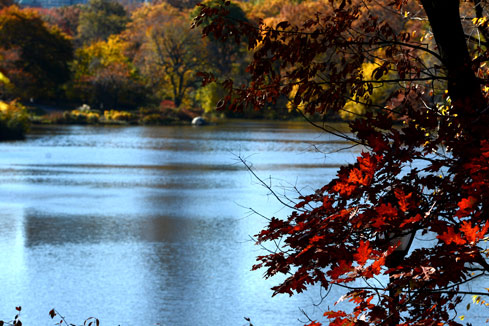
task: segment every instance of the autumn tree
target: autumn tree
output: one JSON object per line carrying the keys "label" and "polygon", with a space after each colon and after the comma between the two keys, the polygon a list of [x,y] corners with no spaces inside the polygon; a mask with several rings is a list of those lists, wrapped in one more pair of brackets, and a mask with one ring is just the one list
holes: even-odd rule
{"label": "autumn tree", "polygon": [[[325,124],[316,125],[361,147],[363,152],[354,163],[341,167],[333,180],[313,193],[301,195],[293,213],[285,219],[272,217],[267,228],[257,235],[257,243],[271,246],[269,254],[259,257],[255,269],[264,269],[266,278],[285,273],[285,280],[273,288],[276,293],[299,293],[316,283],[325,289],[341,286],[354,307],[351,311],[327,310],[322,321],[310,321],[312,325],[462,325],[456,308],[464,294],[487,296],[487,289],[466,286],[487,282],[489,267],[486,241],[489,229],[489,133],[487,61],[488,27],[486,1],[430,0],[409,1],[329,0],[330,10],[316,14],[295,26],[284,20],[273,25],[227,22],[228,1],[219,7],[202,7],[195,24],[213,22],[203,28],[204,34],[230,42],[239,42],[246,36],[254,61],[248,66],[251,82],[247,85],[235,85],[231,79],[222,83],[229,92],[225,98],[230,109],[241,110],[248,105],[259,109],[296,89],[291,100],[292,105],[302,106],[305,113],[327,115],[345,110],[345,105],[352,101],[373,109],[349,123],[353,135],[343,134]],[[384,85],[394,85],[390,99],[375,99],[375,88]],[[416,248],[409,248],[415,235],[425,240]],[[215,75],[202,74],[206,83],[218,80]],[[365,63],[376,66],[366,72]],[[399,30],[398,21],[404,22]]]}
{"label": "autumn tree", "polygon": [[[208,63],[213,67],[215,72],[221,76],[230,77],[234,66],[243,62],[242,44],[234,42],[220,42],[212,37],[212,34],[209,38],[209,42],[206,43],[208,55],[213,59]],[[228,8],[228,13],[226,17],[230,22],[246,22],[248,20],[244,11],[238,4],[231,2]],[[209,0],[202,2],[207,6],[212,8],[220,4],[219,0]],[[198,10],[197,7],[193,14],[193,15],[197,14]],[[204,22],[203,27],[207,26]]]}
{"label": "autumn tree", "polygon": [[4,59],[0,64],[0,68],[15,86],[13,96],[18,96],[25,99],[30,97],[39,98],[53,98],[59,95],[61,85],[70,79],[69,64],[73,57],[73,50],[70,39],[56,27],[51,26],[44,22],[36,11],[28,9],[20,9],[14,5],[0,10],[0,42]]}
{"label": "autumn tree", "polygon": [[166,2],[172,6],[179,9],[191,9],[195,7],[200,1],[196,0],[164,0],[164,2]]}
{"label": "autumn tree", "polygon": [[51,25],[55,25],[63,32],[71,37],[75,38],[77,34],[78,27],[80,15],[83,10],[83,6],[78,4],[76,5],[46,9],[37,9],[43,19]]}
{"label": "autumn tree", "polygon": [[111,0],[90,0],[79,15],[78,28],[78,40],[83,44],[88,44],[92,42],[103,41],[107,40],[110,35],[116,35],[124,30],[129,20],[129,15],[123,6],[118,2]]}
{"label": "autumn tree", "polygon": [[135,108],[146,103],[144,94],[146,91],[134,66],[125,54],[126,43],[117,36],[112,36],[106,41],[100,41],[81,48],[76,51],[76,57],[73,64],[74,78],[74,83],[70,90],[71,100],[86,102],[97,108],[113,109],[126,108]]}
{"label": "autumn tree", "polygon": [[179,10],[165,3],[151,5],[145,5],[133,13],[132,20],[124,34],[125,39],[132,44],[132,57],[150,87],[154,89],[161,99],[171,99],[177,108],[188,98],[190,94],[197,86],[198,80],[196,73],[206,63],[207,57],[203,50],[204,45],[201,36],[197,31],[189,29],[190,21],[188,12]]}
{"label": "autumn tree", "polygon": [[[206,71],[210,71],[224,78],[231,78],[237,82],[246,82],[246,76],[245,69],[249,60],[249,56],[246,50],[246,41],[238,42],[222,42],[210,36],[205,44],[206,48],[206,55],[209,59],[206,66]],[[223,88],[216,84],[212,84],[198,89],[198,95],[199,101],[206,112],[211,113],[223,94],[225,93]],[[240,3],[231,2],[228,8],[228,12],[226,18],[231,22],[248,22],[247,16],[242,8]],[[207,7],[215,7],[220,5],[220,0],[208,0],[203,2]],[[192,12],[192,16],[198,15],[199,7],[196,7]],[[208,22],[203,22],[201,28],[207,26]]]}

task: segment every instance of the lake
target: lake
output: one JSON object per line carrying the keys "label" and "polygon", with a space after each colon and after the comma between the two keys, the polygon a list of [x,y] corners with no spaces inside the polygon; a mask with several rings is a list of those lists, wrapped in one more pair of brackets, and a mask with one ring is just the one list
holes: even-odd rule
{"label": "lake", "polygon": [[80,324],[89,316],[98,317],[103,325],[246,325],[245,317],[249,317],[254,325],[299,325],[307,320],[298,308],[317,318],[326,307],[316,307],[321,295],[318,288],[294,297],[282,295],[273,297],[270,288],[280,279],[264,280],[261,271],[250,272],[256,256],[266,252],[250,239],[267,223],[262,216],[252,213],[251,209],[266,216],[286,216],[288,212],[246,168],[239,158],[246,160],[256,174],[279,194],[293,199],[298,196],[294,189],[307,193],[326,183],[334,176],[339,165],[353,161],[360,149],[339,150],[349,144],[302,123],[260,122],[238,121],[203,127],[115,127],[93,126],[38,126],[33,128],[25,141],[0,143],[0,281],[2,288],[0,299],[0,319],[9,320],[15,315],[15,306],[22,306],[22,320],[25,325],[54,325],[47,313],[54,307],[71,323]]}

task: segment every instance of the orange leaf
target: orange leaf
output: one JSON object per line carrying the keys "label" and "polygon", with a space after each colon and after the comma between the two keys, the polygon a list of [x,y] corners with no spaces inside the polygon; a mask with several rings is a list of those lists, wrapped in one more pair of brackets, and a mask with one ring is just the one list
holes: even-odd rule
{"label": "orange leaf", "polygon": [[376,212],[381,216],[388,217],[392,217],[397,216],[398,212],[396,208],[391,205],[391,203],[387,203],[389,204],[382,204],[379,206],[375,208]]}
{"label": "orange leaf", "polygon": [[333,268],[329,271],[327,273],[331,278],[332,280],[336,280],[341,276],[350,272],[352,269],[351,263],[344,260],[340,260],[338,266]]}
{"label": "orange leaf", "polygon": [[454,243],[460,245],[464,244],[467,242],[463,239],[462,239],[459,233],[455,233],[453,227],[448,227],[447,230],[447,232],[445,232],[441,235],[437,236],[437,238],[445,242],[447,245],[453,242]]}
{"label": "orange leaf", "polygon": [[456,215],[459,217],[465,216],[469,214],[470,213],[477,202],[477,200],[475,197],[471,196],[467,197],[469,198],[462,198],[458,204],[459,209]]}
{"label": "orange leaf", "polygon": [[409,195],[405,195],[404,191],[399,189],[396,189],[394,193],[395,193],[396,198],[398,199],[398,203],[400,208],[403,212],[406,212],[408,210],[409,206],[408,200],[411,198],[412,194],[412,193],[407,194]]}
{"label": "orange leaf", "polygon": [[304,326],[322,326],[322,324],[318,322],[314,321],[312,321],[312,322]]}
{"label": "orange leaf", "polygon": [[470,243],[475,243],[476,241],[479,230],[479,228],[477,225],[474,227],[471,226],[473,225],[469,222],[467,221],[463,221],[460,229],[463,233],[464,232],[465,237],[468,241]]}
{"label": "orange leaf", "polygon": [[357,253],[354,254],[354,259],[362,266],[364,265],[369,258],[369,256],[372,251],[372,250],[369,245],[370,244],[368,240],[365,242],[362,240],[358,249]]}
{"label": "orange leaf", "polygon": [[420,221],[422,218],[423,217],[419,214],[416,215],[406,220],[400,225],[400,227],[404,227],[406,225],[410,223],[414,223]]}
{"label": "orange leaf", "polygon": [[372,271],[375,275],[376,275],[380,274],[381,270],[381,267],[385,265],[385,257],[382,257],[378,259],[371,265]]}

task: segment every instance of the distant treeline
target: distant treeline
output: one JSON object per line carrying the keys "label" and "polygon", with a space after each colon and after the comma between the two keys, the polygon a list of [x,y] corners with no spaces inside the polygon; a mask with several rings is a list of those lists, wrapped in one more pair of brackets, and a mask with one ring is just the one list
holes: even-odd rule
{"label": "distant treeline", "polygon": [[[246,41],[221,43],[209,37],[204,39],[199,28],[191,29],[192,18],[197,14],[199,9],[194,7],[197,1],[167,1],[126,6],[111,0],[90,0],[88,4],[48,9],[18,7],[7,0],[2,0],[0,14],[0,97],[5,102],[16,100],[26,105],[42,104],[66,108],[74,108],[84,104],[99,110],[130,110],[153,109],[193,110],[208,114],[216,114],[214,108],[225,93],[219,84],[210,84],[203,87],[199,71],[211,72],[224,79],[231,78],[237,86],[246,83],[246,68],[250,59]],[[305,1],[283,0],[267,0],[263,1],[233,2],[229,8],[229,17],[237,21],[244,21],[258,25],[260,21],[273,25],[285,20],[294,23],[330,9],[329,0]],[[285,97],[282,102],[272,104],[270,108],[259,111],[236,112],[222,111],[228,116],[280,119],[294,117],[294,113]],[[217,5],[218,0],[207,0],[206,5]],[[362,110],[351,105],[348,110]]]}

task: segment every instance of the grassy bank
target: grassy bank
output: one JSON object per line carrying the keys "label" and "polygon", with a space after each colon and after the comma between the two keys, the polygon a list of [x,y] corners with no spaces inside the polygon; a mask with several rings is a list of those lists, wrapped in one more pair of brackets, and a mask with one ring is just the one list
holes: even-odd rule
{"label": "grassy bank", "polygon": [[110,110],[93,110],[89,107],[84,105],[73,110],[42,109],[33,107],[29,109],[29,119],[32,123],[39,124],[102,124],[135,125],[169,125],[190,124],[193,118],[200,116],[202,112],[197,110],[166,108],[141,108],[136,111]]}

